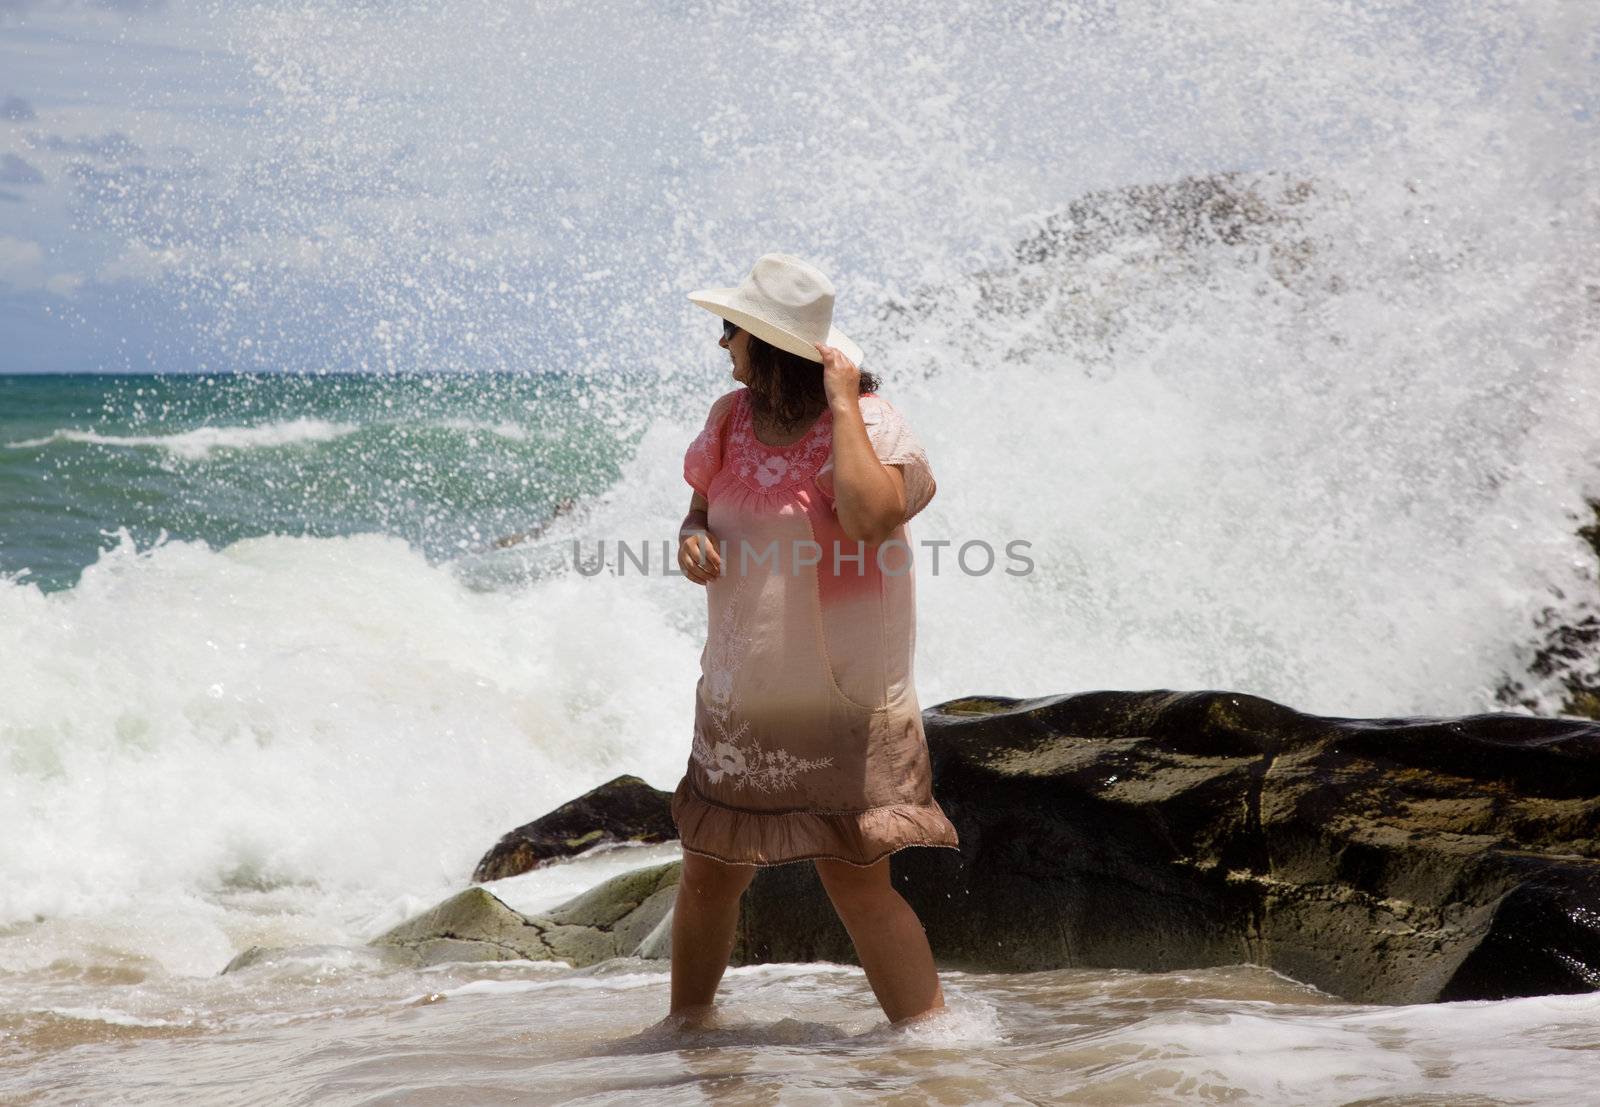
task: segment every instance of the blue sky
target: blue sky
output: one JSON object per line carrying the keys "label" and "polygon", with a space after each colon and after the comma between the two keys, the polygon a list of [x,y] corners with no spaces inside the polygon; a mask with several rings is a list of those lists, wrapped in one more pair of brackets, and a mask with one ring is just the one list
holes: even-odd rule
{"label": "blue sky", "polygon": [[237,78],[208,51],[203,27],[162,4],[132,0],[52,3],[6,0],[0,9],[0,215],[0,370],[149,369],[170,331],[176,305],[134,268],[127,242],[143,236],[135,225],[140,195],[202,182],[208,171],[192,143],[212,133],[229,108],[243,109],[229,91]]}

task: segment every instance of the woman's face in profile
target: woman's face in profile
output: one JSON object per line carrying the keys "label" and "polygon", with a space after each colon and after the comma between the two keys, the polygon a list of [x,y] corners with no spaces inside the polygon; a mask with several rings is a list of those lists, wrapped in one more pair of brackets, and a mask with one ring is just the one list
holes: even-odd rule
{"label": "woman's face in profile", "polygon": [[719,338],[719,345],[728,350],[733,364],[732,377],[736,381],[749,385],[749,368],[748,353],[749,333],[740,327],[734,334],[731,340],[726,337]]}

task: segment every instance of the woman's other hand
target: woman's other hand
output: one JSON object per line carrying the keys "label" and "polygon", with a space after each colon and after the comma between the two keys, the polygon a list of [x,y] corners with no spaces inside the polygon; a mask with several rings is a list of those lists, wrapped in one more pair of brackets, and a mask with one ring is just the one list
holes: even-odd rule
{"label": "woman's other hand", "polygon": [[678,553],[678,560],[680,567],[688,578],[703,585],[720,576],[722,564],[713,536],[708,532],[686,534],[681,541]]}
{"label": "woman's other hand", "polygon": [[720,576],[722,565],[721,555],[717,548],[715,538],[707,526],[707,501],[697,492],[692,498],[690,509],[680,529],[680,542],[678,560],[680,568],[688,578],[703,585]]}

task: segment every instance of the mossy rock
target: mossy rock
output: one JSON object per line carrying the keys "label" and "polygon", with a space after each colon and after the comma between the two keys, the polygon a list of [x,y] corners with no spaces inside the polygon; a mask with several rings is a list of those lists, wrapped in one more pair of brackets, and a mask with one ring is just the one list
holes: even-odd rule
{"label": "mossy rock", "polygon": [[402,947],[416,951],[423,965],[449,960],[561,960],[580,968],[619,956],[640,956],[639,946],[666,919],[675,901],[681,862],[673,862],[623,873],[540,915],[523,915],[482,887],[470,887],[374,939],[373,945]]}

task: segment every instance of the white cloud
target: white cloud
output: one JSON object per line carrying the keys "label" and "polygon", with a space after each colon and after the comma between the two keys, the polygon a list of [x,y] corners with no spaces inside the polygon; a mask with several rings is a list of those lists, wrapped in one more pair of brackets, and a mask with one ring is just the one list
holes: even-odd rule
{"label": "white cloud", "polygon": [[18,283],[27,276],[42,269],[43,259],[43,248],[37,243],[0,235],[0,279],[9,283]]}
{"label": "white cloud", "polygon": [[105,283],[124,281],[153,281],[158,279],[166,272],[175,268],[187,260],[188,251],[180,248],[155,248],[141,241],[133,240],[128,242],[118,256],[103,264],[96,273],[96,280]]}
{"label": "white cloud", "polygon": [[0,236],[0,286],[15,291],[33,291],[41,289],[63,297],[72,297],[85,280],[81,274],[70,272],[49,272],[46,265],[44,249],[38,243],[8,236]]}
{"label": "white cloud", "polygon": [[[117,255],[100,266],[94,276],[98,282],[157,282],[173,274],[192,280],[219,280],[231,285],[251,273],[297,273],[307,276],[320,276],[330,253],[347,247],[353,258],[352,264],[372,265],[383,259],[380,251],[373,245],[342,231],[339,239],[298,236],[273,240],[255,237],[206,246],[187,244],[156,246],[139,239],[129,239]],[[319,234],[329,234],[328,228],[318,227]]]}
{"label": "white cloud", "polygon": [[84,282],[84,275],[74,272],[61,272],[50,275],[44,282],[44,286],[47,291],[65,298],[69,298],[75,295]]}

